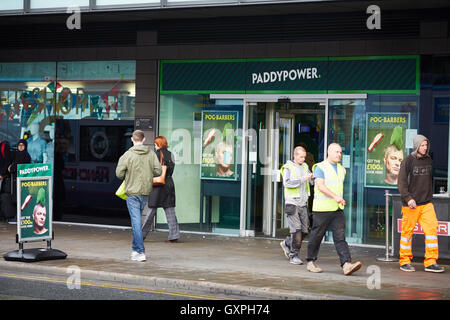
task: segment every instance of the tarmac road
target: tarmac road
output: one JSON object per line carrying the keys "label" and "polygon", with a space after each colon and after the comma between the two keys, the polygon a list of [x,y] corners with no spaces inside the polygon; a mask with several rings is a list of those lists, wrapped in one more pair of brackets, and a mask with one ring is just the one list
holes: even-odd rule
{"label": "tarmac road", "polygon": [[66,278],[57,277],[49,275],[33,274],[14,271],[7,271],[3,270],[0,274],[0,300],[234,300],[243,297],[231,296],[216,296],[193,292],[166,290],[159,288],[150,288],[146,286],[130,285],[122,283],[116,283],[104,281],[80,281],[79,284],[72,279],[69,274]]}

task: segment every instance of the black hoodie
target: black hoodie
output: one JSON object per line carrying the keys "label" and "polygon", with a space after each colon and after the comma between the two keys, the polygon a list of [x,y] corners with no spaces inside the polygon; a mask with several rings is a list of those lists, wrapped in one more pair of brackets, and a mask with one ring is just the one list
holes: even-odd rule
{"label": "black hoodie", "polygon": [[[422,135],[416,135],[413,140],[414,146],[414,151],[402,161],[398,179],[398,189],[401,195],[403,206],[408,206],[408,202],[412,199],[414,199],[417,205],[423,205],[432,201],[433,194],[432,179],[432,160],[428,153],[430,149],[430,141]],[[420,145],[424,140],[428,141],[428,146],[426,154],[421,157],[417,157],[417,151]]]}

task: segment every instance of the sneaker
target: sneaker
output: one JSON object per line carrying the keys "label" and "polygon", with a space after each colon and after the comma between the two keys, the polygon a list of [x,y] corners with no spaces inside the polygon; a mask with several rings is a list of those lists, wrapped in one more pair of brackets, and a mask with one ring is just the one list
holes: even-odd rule
{"label": "sneaker", "polygon": [[135,259],[139,253],[138,252],[133,250],[131,254],[131,259],[134,260],[135,260]]}
{"label": "sneaker", "polygon": [[280,246],[282,247],[284,255],[285,255],[287,259],[290,259],[289,255],[290,251],[289,247],[286,244],[284,240],[281,243],[280,241]]}
{"label": "sneaker", "polygon": [[291,257],[289,262],[292,264],[297,265],[302,265],[303,263],[303,261],[297,256],[293,256],[295,257]]}
{"label": "sneaker", "polygon": [[322,271],[322,269],[315,265],[314,261],[308,261],[307,266],[307,270],[314,273],[321,273]]}
{"label": "sneaker", "polygon": [[146,257],[144,253],[138,253],[136,256],[131,258],[134,262],[135,261],[141,262],[146,261]]}
{"label": "sneaker", "polygon": [[415,272],[415,268],[410,264],[408,263],[400,266],[400,270],[407,272]]}
{"label": "sneaker", "polygon": [[424,271],[437,273],[441,273],[445,271],[445,269],[444,268],[437,265],[438,264],[435,264],[431,265],[427,267],[425,267]]}
{"label": "sneaker", "polygon": [[346,262],[343,266],[344,275],[350,275],[360,269],[362,265],[359,261],[355,263]]}

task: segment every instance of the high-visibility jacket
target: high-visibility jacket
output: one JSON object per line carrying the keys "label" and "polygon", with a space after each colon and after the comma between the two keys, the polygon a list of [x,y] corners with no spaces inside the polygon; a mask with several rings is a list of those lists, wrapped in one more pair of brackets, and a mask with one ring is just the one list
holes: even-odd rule
{"label": "high-visibility jacket", "polygon": [[[337,195],[343,197],[343,193],[344,181],[346,172],[342,165],[337,164],[337,173],[333,166],[326,160],[325,160],[313,166],[318,166],[324,173],[324,183],[327,188],[332,192]],[[338,204],[334,199],[329,197],[320,191],[316,183],[314,189],[313,211],[323,212],[334,211],[340,209],[344,209],[344,206],[342,204]]]}
{"label": "high-visibility jacket", "polygon": [[[290,172],[292,176],[293,180],[295,180],[299,179],[297,175],[297,171],[293,163],[289,161],[281,167],[280,171],[282,176],[286,167]],[[299,197],[300,189],[299,185],[298,187],[294,188],[284,188],[284,193],[285,199]],[[309,169],[307,164],[303,162],[302,166],[306,174],[307,172],[308,174]],[[306,191],[309,198],[310,195],[310,186],[308,181],[306,184]]]}

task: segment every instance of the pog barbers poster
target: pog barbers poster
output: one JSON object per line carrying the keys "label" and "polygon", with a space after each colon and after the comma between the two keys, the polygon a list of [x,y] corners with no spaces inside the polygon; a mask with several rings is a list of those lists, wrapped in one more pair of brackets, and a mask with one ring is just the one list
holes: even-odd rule
{"label": "pog barbers poster", "polygon": [[236,152],[235,133],[238,123],[238,111],[202,111],[202,144],[201,167],[201,179],[233,180],[237,180],[236,167]]}
{"label": "pog barbers poster", "polygon": [[401,163],[406,156],[406,149],[405,145],[406,135],[406,131],[409,127],[410,117],[409,113],[367,113],[366,118],[366,149],[365,187],[397,188],[398,176]]}
{"label": "pog barbers poster", "polygon": [[52,229],[51,178],[51,166],[48,164],[35,164],[33,165],[18,165],[17,205],[18,223],[17,227],[18,229],[19,241],[30,241],[52,239]]}

